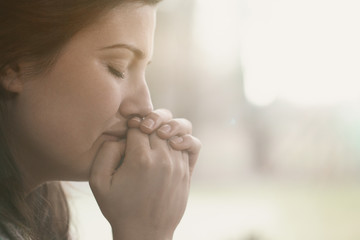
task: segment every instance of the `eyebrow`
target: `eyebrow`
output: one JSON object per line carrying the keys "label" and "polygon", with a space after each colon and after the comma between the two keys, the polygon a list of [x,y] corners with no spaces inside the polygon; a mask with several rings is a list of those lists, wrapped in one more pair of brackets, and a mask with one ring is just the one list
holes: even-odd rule
{"label": "eyebrow", "polygon": [[104,50],[120,48],[124,48],[130,50],[137,58],[141,59],[145,58],[145,53],[136,47],[130,44],[124,44],[120,43],[122,44],[116,44],[102,48],[99,50]]}

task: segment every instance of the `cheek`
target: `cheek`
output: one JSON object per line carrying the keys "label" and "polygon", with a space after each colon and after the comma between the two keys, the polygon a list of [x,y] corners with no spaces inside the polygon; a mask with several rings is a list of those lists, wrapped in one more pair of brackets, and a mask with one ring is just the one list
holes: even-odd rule
{"label": "cheek", "polygon": [[34,85],[29,90],[30,94],[23,99],[23,107],[25,114],[23,125],[25,125],[29,141],[36,145],[37,150],[43,152],[47,156],[58,160],[56,161],[77,161],[79,157],[90,151],[95,141],[109,126],[107,125],[110,120],[114,118],[122,101],[120,87],[115,81],[99,71],[87,72],[78,71],[62,75],[54,72],[54,77],[49,77],[44,81],[34,82]]}
{"label": "cheek", "polygon": [[64,114],[58,115],[59,119],[66,130],[72,132],[71,136],[75,142],[83,143],[82,150],[86,151],[100,134],[108,127],[107,124],[116,114],[121,101],[121,96],[117,86],[113,85],[111,81],[107,81],[99,76],[94,75],[86,78],[82,78],[78,81],[72,81],[72,86],[68,92],[65,88],[63,93],[58,96],[61,100],[61,104],[56,104],[57,108]]}

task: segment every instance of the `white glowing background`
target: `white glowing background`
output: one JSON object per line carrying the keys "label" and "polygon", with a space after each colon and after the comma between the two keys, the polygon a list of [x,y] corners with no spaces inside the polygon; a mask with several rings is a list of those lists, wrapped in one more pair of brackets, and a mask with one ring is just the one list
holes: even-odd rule
{"label": "white glowing background", "polygon": [[221,3],[217,0],[198,0],[195,25],[196,38],[201,42],[201,47],[218,68],[224,70],[232,67],[240,61],[244,71],[245,87],[245,93],[248,100],[257,105],[267,105],[277,99],[283,99],[298,104],[312,105],[325,104],[334,104],[351,101],[358,101],[360,97],[360,2],[356,0],[248,0],[241,1],[227,0]]}

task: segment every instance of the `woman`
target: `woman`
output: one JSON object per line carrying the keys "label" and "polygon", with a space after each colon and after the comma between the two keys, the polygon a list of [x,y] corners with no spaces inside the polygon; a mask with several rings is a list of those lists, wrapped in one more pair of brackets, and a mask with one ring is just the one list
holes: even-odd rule
{"label": "woman", "polygon": [[145,79],[145,70],[152,57],[157,0],[16,0],[2,0],[0,4],[0,87],[1,91],[0,110],[0,239],[69,239],[69,212],[65,195],[58,181],[89,181],[92,190],[102,212],[111,225],[114,239],[170,239],[184,212],[188,195],[190,179],[200,148],[200,141],[191,135],[191,123],[183,119],[173,119],[168,110],[153,110],[149,92]]}

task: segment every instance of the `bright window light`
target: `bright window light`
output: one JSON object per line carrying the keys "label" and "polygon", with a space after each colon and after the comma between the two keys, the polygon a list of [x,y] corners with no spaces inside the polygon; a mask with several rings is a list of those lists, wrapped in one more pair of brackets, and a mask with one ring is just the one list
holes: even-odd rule
{"label": "bright window light", "polygon": [[282,99],[299,104],[309,105],[328,104],[335,104],[343,102],[360,100],[360,33],[359,29],[360,17],[360,2],[356,0],[278,0],[271,1],[264,0],[247,0],[248,12],[248,17],[246,21],[246,31],[241,42],[241,52],[244,70],[245,84],[245,94],[248,100],[257,105],[268,105],[276,99]]}
{"label": "bright window light", "polygon": [[240,53],[241,28],[245,14],[241,13],[246,10],[242,6],[244,1],[234,0],[227,0],[223,2],[219,2],[218,0],[196,0],[195,9],[193,30],[194,40],[198,51],[200,51],[201,60],[208,65],[213,65],[216,71],[222,73],[233,70],[240,67],[239,61]]}

